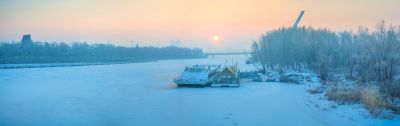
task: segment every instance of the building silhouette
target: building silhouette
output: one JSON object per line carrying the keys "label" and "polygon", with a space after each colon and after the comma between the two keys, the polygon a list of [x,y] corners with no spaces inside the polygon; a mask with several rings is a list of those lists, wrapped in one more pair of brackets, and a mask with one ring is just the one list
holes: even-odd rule
{"label": "building silhouette", "polygon": [[31,35],[29,34],[25,34],[27,35],[23,35],[21,42],[22,45],[28,45],[33,44],[33,42],[31,38]]}

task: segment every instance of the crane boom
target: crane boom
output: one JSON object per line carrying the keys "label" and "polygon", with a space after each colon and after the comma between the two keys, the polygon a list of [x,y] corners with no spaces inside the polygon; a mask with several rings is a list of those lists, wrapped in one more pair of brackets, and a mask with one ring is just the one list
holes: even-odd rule
{"label": "crane boom", "polygon": [[301,11],[300,14],[297,19],[293,26],[293,28],[297,28],[298,24],[300,23],[301,19],[304,14],[305,11]]}

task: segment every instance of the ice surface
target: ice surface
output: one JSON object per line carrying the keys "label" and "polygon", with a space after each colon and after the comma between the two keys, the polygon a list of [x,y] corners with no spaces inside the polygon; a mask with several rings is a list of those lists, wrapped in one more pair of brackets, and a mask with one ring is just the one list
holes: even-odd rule
{"label": "ice surface", "polygon": [[253,82],[243,83],[240,88],[177,88],[173,81],[187,66],[198,64],[223,64],[228,60],[239,60],[239,68],[250,69],[252,67],[244,65],[245,56],[217,57],[207,59],[169,60],[154,62],[107,65],[44,68],[8,69],[0,69],[0,126],[90,126],[117,125],[140,126],[154,125],[177,126],[236,126],[240,125],[249,126],[271,125],[290,126],[318,126],[325,125],[350,126],[379,125],[400,125],[399,118],[395,116],[394,120],[385,120],[366,117],[362,107],[352,106],[339,106],[334,109],[322,109],[331,104],[317,95],[307,94],[307,85],[284,84],[277,82],[269,82],[257,83]]}

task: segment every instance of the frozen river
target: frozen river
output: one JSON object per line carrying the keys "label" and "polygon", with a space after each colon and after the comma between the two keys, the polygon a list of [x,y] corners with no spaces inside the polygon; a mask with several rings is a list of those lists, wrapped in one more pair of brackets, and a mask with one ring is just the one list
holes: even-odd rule
{"label": "frozen river", "polygon": [[223,64],[227,61],[238,61],[240,68],[247,69],[252,67],[244,65],[245,56],[225,56],[205,59],[169,60],[154,62],[108,65],[68,67],[40,68],[14,69],[0,69],[0,126],[7,126],[115,126],[119,125],[136,126],[158,125],[175,126],[225,126],[296,125],[318,126],[323,125],[396,125],[397,121],[384,120],[365,118],[356,112],[342,114],[313,107],[308,101],[313,98],[306,91],[307,85],[286,84],[274,82],[266,83],[243,83],[240,88],[177,88],[172,80],[180,74],[186,65],[203,64]]}

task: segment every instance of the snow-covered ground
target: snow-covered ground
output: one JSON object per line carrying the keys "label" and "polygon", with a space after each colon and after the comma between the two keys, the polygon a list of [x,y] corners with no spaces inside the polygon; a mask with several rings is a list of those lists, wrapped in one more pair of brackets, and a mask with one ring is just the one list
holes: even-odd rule
{"label": "snow-covered ground", "polygon": [[182,72],[186,65],[205,64],[223,64],[227,61],[235,60],[240,63],[239,67],[243,69],[251,69],[252,67],[243,64],[246,57],[242,56],[218,56],[214,58],[203,59],[169,60],[141,63],[68,67],[34,68],[18,69],[0,69],[0,126],[90,126],[121,125],[138,126],[155,125],[178,126],[235,126],[242,125],[246,126],[257,125],[298,125],[317,126],[323,125],[340,126],[357,125],[361,126],[368,125],[400,125],[400,118],[396,116],[393,120],[376,119],[369,117],[367,112],[357,105],[347,106],[337,106],[323,99],[318,95],[313,95],[306,92],[308,85],[287,84],[276,82],[254,82],[242,83],[240,88],[177,88],[172,79]]}

